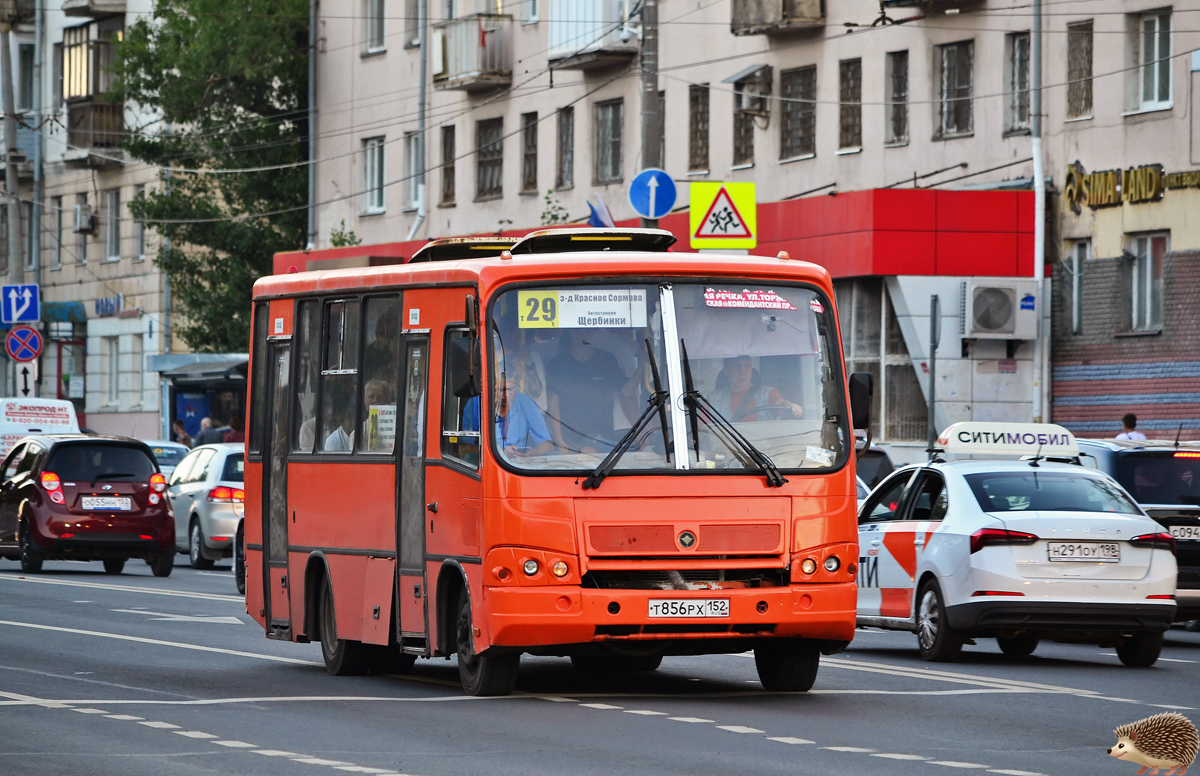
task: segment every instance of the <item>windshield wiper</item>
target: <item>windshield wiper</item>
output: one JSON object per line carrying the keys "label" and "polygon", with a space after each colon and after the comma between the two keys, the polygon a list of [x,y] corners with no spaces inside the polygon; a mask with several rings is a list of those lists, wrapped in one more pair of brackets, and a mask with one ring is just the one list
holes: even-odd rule
{"label": "windshield wiper", "polygon": [[649,399],[647,408],[622,437],[606,457],[583,482],[583,489],[596,489],[611,472],[641,431],[647,426],[652,415],[657,411],[663,436],[664,450],[669,463],[671,459],[671,451],[668,440],[666,424],[666,406],[670,393],[662,388],[658,367],[648,337],[645,342],[655,390]]}
{"label": "windshield wiper", "polygon": [[698,415],[703,412],[707,424],[719,430],[734,441],[744,452],[751,462],[759,468],[766,478],[768,487],[780,487],[789,481],[779,471],[771,459],[742,434],[695,388],[685,342],[681,339],[681,356],[683,363],[685,382],[684,402],[687,409],[698,463],[700,458],[700,449],[698,431]]}

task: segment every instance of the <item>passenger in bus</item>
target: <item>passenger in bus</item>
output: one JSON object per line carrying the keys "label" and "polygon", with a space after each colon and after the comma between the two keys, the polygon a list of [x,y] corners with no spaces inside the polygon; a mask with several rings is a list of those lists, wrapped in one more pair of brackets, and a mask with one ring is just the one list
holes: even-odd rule
{"label": "passenger in bus", "polygon": [[[526,376],[526,366],[518,359],[513,359],[505,369],[503,386],[498,384],[495,406],[496,414],[495,418],[496,438],[507,457],[522,457],[544,455],[554,449],[551,437],[541,410],[529,395],[519,389]],[[479,397],[472,397],[464,407],[462,431],[478,431],[479,411]]]}
{"label": "passenger in bus", "polygon": [[716,387],[709,398],[713,405],[732,422],[749,422],[803,416],[803,406],[787,401],[774,387],[762,385],[761,376],[754,367],[750,356],[743,355],[724,359],[723,367],[716,380]]}
{"label": "passenger in bus", "polygon": [[398,332],[396,307],[393,303],[379,317],[374,326],[372,340],[364,347],[364,366],[373,374],[395,375],[398,370]]}
{"label": "passenger in bus", "polygon": [[333,402],[331,416],[332,430],[325,439],[322,448],[326,452],[349,452],[353,450],[354,444],[354,430],[347,432],[346,428],[352,427],[354,402],[350,400]]}
{"label": "passenger in bus", "polygon": [[595,333],[588,329],[572,329],[566,350],[546,365],[549,399],[550,430],[556,443],[564,452],[596,453],[601,448],[609,448],[615,440],[613,416],[614,397],[623,396],[622,404],[627,417],[638,417],[633,400],[622,392],[628,381],[616,358],[609,352],[598,349],[594,343]]}

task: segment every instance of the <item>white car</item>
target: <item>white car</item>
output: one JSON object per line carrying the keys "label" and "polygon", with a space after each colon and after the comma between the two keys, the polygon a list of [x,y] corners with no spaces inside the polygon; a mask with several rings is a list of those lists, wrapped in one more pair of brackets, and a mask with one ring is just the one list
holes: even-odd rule
{"label": "white car", "polygon": [[232,557],[235,538],[244,500],[244,443],[219,443],[197,447],[182,460],[169,479],[166,492],[174,511],[176,526],[176,548],[187,553],[192,568],[211,569],[215,561]]}
{"label": "white car", "polygon": [[[1124,665],[1149,666],[1156,662],[1175,611],[1176,564],[1173,539],[1108,475],[1076,465],[1029,460],[960,460],[903,467],[881,482],[864,503],[859,514],[858,625],[915,631],[922,656],[931,661],[954,660],[967,639],[993,636],[1007,655],[1031,655],[1041,638],[1113,646]],[[1001,424],[956,424],[970,427]]]}

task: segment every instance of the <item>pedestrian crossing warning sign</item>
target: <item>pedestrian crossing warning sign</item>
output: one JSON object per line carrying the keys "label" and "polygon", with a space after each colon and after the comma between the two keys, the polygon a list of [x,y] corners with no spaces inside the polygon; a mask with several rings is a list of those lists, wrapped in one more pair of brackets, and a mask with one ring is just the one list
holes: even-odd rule
{"label": "pedestrian crossing warning sign", "polygon": [[754,248],[757,244],[757,216],[754,183],[697,182],[690,185],[690,247],[695,248]]}

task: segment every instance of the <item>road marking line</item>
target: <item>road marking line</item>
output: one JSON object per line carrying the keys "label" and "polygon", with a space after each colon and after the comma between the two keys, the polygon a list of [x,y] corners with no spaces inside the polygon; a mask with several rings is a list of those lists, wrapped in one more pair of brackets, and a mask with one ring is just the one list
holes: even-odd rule
{"label": "road marking line", "polygon": [[621,710],[623,707],[601,703],[584,703],[579,705],[583,707],[604,710]]}
{"label": "road marking line", "polygon": [[42,706],[46,708],[69,708],[63,701],[52,701],[32,696],[15,693],[5,692],[0,692],[0,696],[11,700],[2,704],[5,705],[35,705]]}
{"label": "road marking line", "polygon": [[224,624],[231,624],[242,625],[246,623],[234,616],[202,615],[181,615],[148,611],[144,609],[111,609],[112,612],[138,614],[150,616],[150,622],[160,621],[165,622],[178,622]]}
{"label": "road marking line", "polygon": [[173,731],[175,734],[194,739],[215,739],[219,736],[199,731],[188,731],[176,730],[178,731]]}
{"label": "road marking line", "polygon": [[177,597],[244,603],[244,598],[235,596],[187,592],[96,583],[60,580],[42,579],[35,579],[22,576],[0,575],[0,580],[19,581],[43,584],[69,586],[126,592],[132,592]]}
{"label": "road marking line", "polygon": [[308,764],[328,766],[347,766],[352,764],[347,762],[330,760],[316,757],[295,757],[290,759],[294,762],[300,762]]}
{"label": "road marking line", "polygon": [[324,664],[313,661],[212,647],[111,633],[12,621],[0,620],[0,625],[98,637],[192,650],[209,652],[298,665],[324,666]]}
{"label": "road marking line", "polygon": [[156,729],[178,729],[179,726],[164,722],[158,721],[144,721],[138,723],[141,725]]}
{"label": "road marking line", "polygon": [[[1194,664],[1198,662],[1193,660],[1177,659],[1163,657],[1159,657],[1156,661],[1163,662],[1170,662],[1190,664]],[[1109,653],[1099,652],[1098,655],[1109,657],[1118,657],[1117,653]]]}
{"label": "road marking line", "polygon": [[1195,707],[1191,707],[1175,705],[1167,704],[1150,704],[1158,707],[1176,710],[1195,710]]}
{"label": "road marking line", "polygon": [[691,717],[669,717],[668,719],[672,721],[677,721],[691,723],[714,723],[715,720]]}
{"label": "road marking line", "polygon": [[72,704],[91,703],[102,703],[108,705],[204,706],[239,704],[317,702],[397,702],[430,703],[489,700],[520,700],[536,698],[537,696],[515,694],[511,696],[430,696],[426,697],[384,696],[299,696],[253,697],[181,700],[132,699],[84,699],[48,701],[38,699],[14,701],[0,701],[0,706],[45,705],[52,707],[68,707]]}
{"label": "road marking line", "polygon": [[293,757],[302,756],[294,753],[281,750],[265,749],[253,750],[253,753],[274,757]]}
{"label": "road marking line", "polygon": [[386,775],[390,774],[398,776],[397,772],[384,769],[361,766],[335,766],[335,769],[344,771],[362,773],[382,775]]}
{"label": "road marking line", "polygon": [[734,725],[730,725],[722,726],[718,725],[717,728],[723,730],[734,733],[747,734],[763,734],[765,731],[749,727]]}
{"label": "road marking line", "polygon": [[929,759],[918,755],[895,753],[875,753],[870,756],[895,760],[916,761],[923,761]]}
{"label": "road marking line", "polygon": [[567,703],[578,703],[577,699],[559,696],[536,696],[543,700],[554,702]]}
{"label": "road marking line", "polygon": [[123,714],[108,714],[106,718],[123,721],[141,721],[145,718]]}
{"label": "road marking line", "polygon": [[1006,776],[1045,776],[1038,772],[1031,772],[1018,770],[1004,769],[989,769],[988,772],[993,773],[1002,774]]}
{"label": "road marking line", "polygon": [[767,737],[767,740],[793,745],[814,744],[815,742],[810,740],[792,737]]}
{"label": "road marking line", "polygon": [[667,713],[663,712],[654,711],[646,710],[625,710],[625,713],[647,716],[667,716]]}
{"label": "road marking line", "polygon": [[71,710],[79,713],[88,714],[108,714],[109,712],[103,710],[90,708],[72,708]]}
{"label": "road marking line", "polygon": [[987,765],[966,762],[952,761],[926,761],[930,764],[953,768],[970,769],[988,769]]}
{"label": "road marking line", "polygon": [[257,748],[257,745],[235,740],[219,740],[212,742],[218,745],[233,748]]}
{"label": "road marking line", "polygon": [[829,746],[825,747],[820,747],[821,749],[838,752],[851,753],[873,753],[875,750],[869,748],[865,748],[844,746]]}

